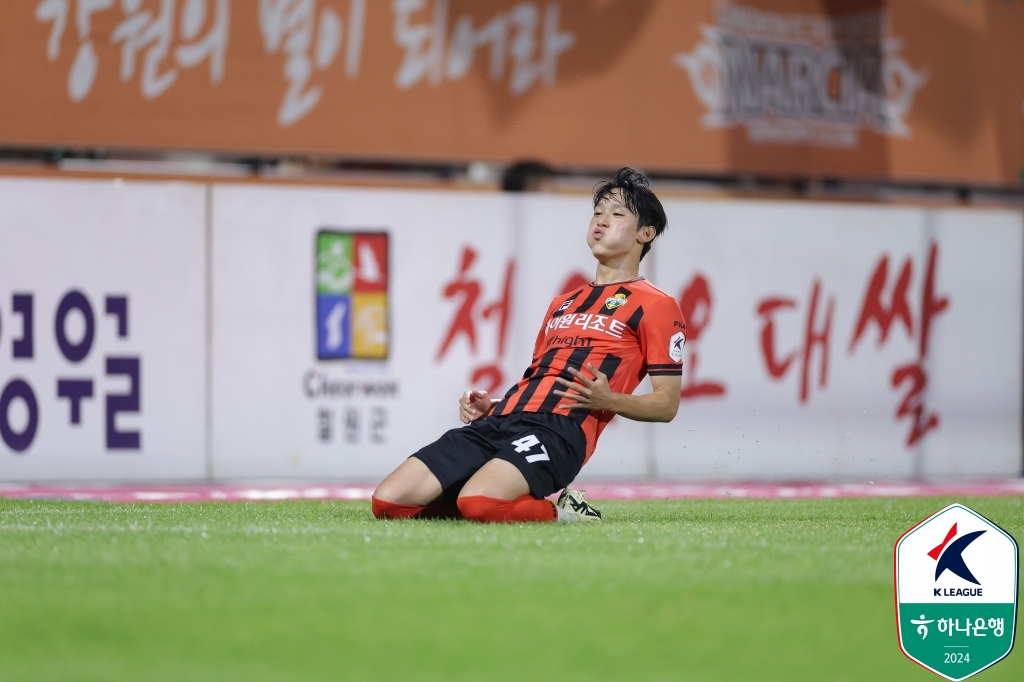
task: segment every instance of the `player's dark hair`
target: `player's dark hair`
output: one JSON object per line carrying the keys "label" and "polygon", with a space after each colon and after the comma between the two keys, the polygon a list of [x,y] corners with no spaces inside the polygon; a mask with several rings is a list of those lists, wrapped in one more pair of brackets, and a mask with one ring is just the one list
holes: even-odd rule
{"label": "player's dark hair", "polygon": [[[655,228],[655,239],[663,233],[667,226],[667,218],[662,204],[650,188],[647,178],[638,171],[629,167],[624,167],[617,171],[614,179],[600,183],[594,189],[593,204],[595,208],[602,199],[611,198],[612,193],[617,192],[621,197],[622,202],[631,213],[636,216],[638,229],[649,225]],[[649,251],[654,240],[643,245],[641,260]]]}

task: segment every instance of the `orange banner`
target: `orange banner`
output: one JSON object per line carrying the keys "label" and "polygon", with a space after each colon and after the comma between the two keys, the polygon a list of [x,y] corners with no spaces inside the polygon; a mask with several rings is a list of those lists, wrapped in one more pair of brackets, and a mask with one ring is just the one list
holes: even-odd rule
{"label": "orange banner", "polygon": [[764,0],[736,2],[649,0],[14,0],[0,5],[0,144],[323,154],[331,156],[443,160],[540,160],[559,165],[612,166],[629,163],[651,170],[792,174],[833,177],[1019,185],[1024,164],[1024,2]]}

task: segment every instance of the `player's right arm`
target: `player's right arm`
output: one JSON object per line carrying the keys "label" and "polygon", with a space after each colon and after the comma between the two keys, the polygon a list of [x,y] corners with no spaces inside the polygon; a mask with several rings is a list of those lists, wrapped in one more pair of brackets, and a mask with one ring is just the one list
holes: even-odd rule
{"label": "player's right arm", "polygon": [[[465,392],[460,399],[459,404],[461,421],[466,424],[488,415],[496,404],[501,401],[497,399],[491,399],[488,393],[484,391],[471,390]],[[545,323],[554,311],[560,300],[556,297],[549,306],[536,339],[534,351],[534,364],[542,354],[545,340]]]}
{"label": "player's right arm", "polygon": [[471,390],[465,392],[459,400],[460,418],[463,423],[467,424],[488,415],[496,402],[491,399],[486,391]]}

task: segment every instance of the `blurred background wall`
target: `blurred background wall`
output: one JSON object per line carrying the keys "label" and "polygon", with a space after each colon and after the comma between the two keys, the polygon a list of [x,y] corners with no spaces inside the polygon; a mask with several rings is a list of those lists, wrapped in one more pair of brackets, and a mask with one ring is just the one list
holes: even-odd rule
{"label": "blurred background wall", "polygon": [[644,274],[677,299],[689,320],[682,407],[671,426],[613,421],[586,471],[589,476],[694,479],[886,479],[1016,476],[1021,472],[1024,118],[1024,2],[826,1],[745,2],[425,0],[25,0],[0,7],[0,481],[378,477],[456,421],[455,399],[469,385],[503,392],[525,367],[543,310],[552,296],[593,277],[593,262],[584,242],[591,186],[623,164],[643,169],[666,204],[670,229],[643,264]]}

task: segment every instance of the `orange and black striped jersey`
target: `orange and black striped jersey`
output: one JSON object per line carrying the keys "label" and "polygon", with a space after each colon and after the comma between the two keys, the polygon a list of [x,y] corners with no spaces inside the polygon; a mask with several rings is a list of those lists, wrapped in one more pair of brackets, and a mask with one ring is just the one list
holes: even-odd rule
{"label": "orange and black striped jersey", "polygon": [[675,300],[642,278],[606,285],[593,285],[556,297],[549,306],[535,345],[531,364],[520,381],[510,389],[491,413],[502,416],[518,412],[548,412],[564,414],[581,425],[587,440],[586,462],[593,453],[598,437],[615,413],[605,411],[570,410],[565,399],[554,392],[566,388],[554,380],[559,377],[572,381],[568,368],[583,369],[589,363],[607,375],[611,390],[630,395],[645,376],[681,376],[685,336],[685,321]]}

